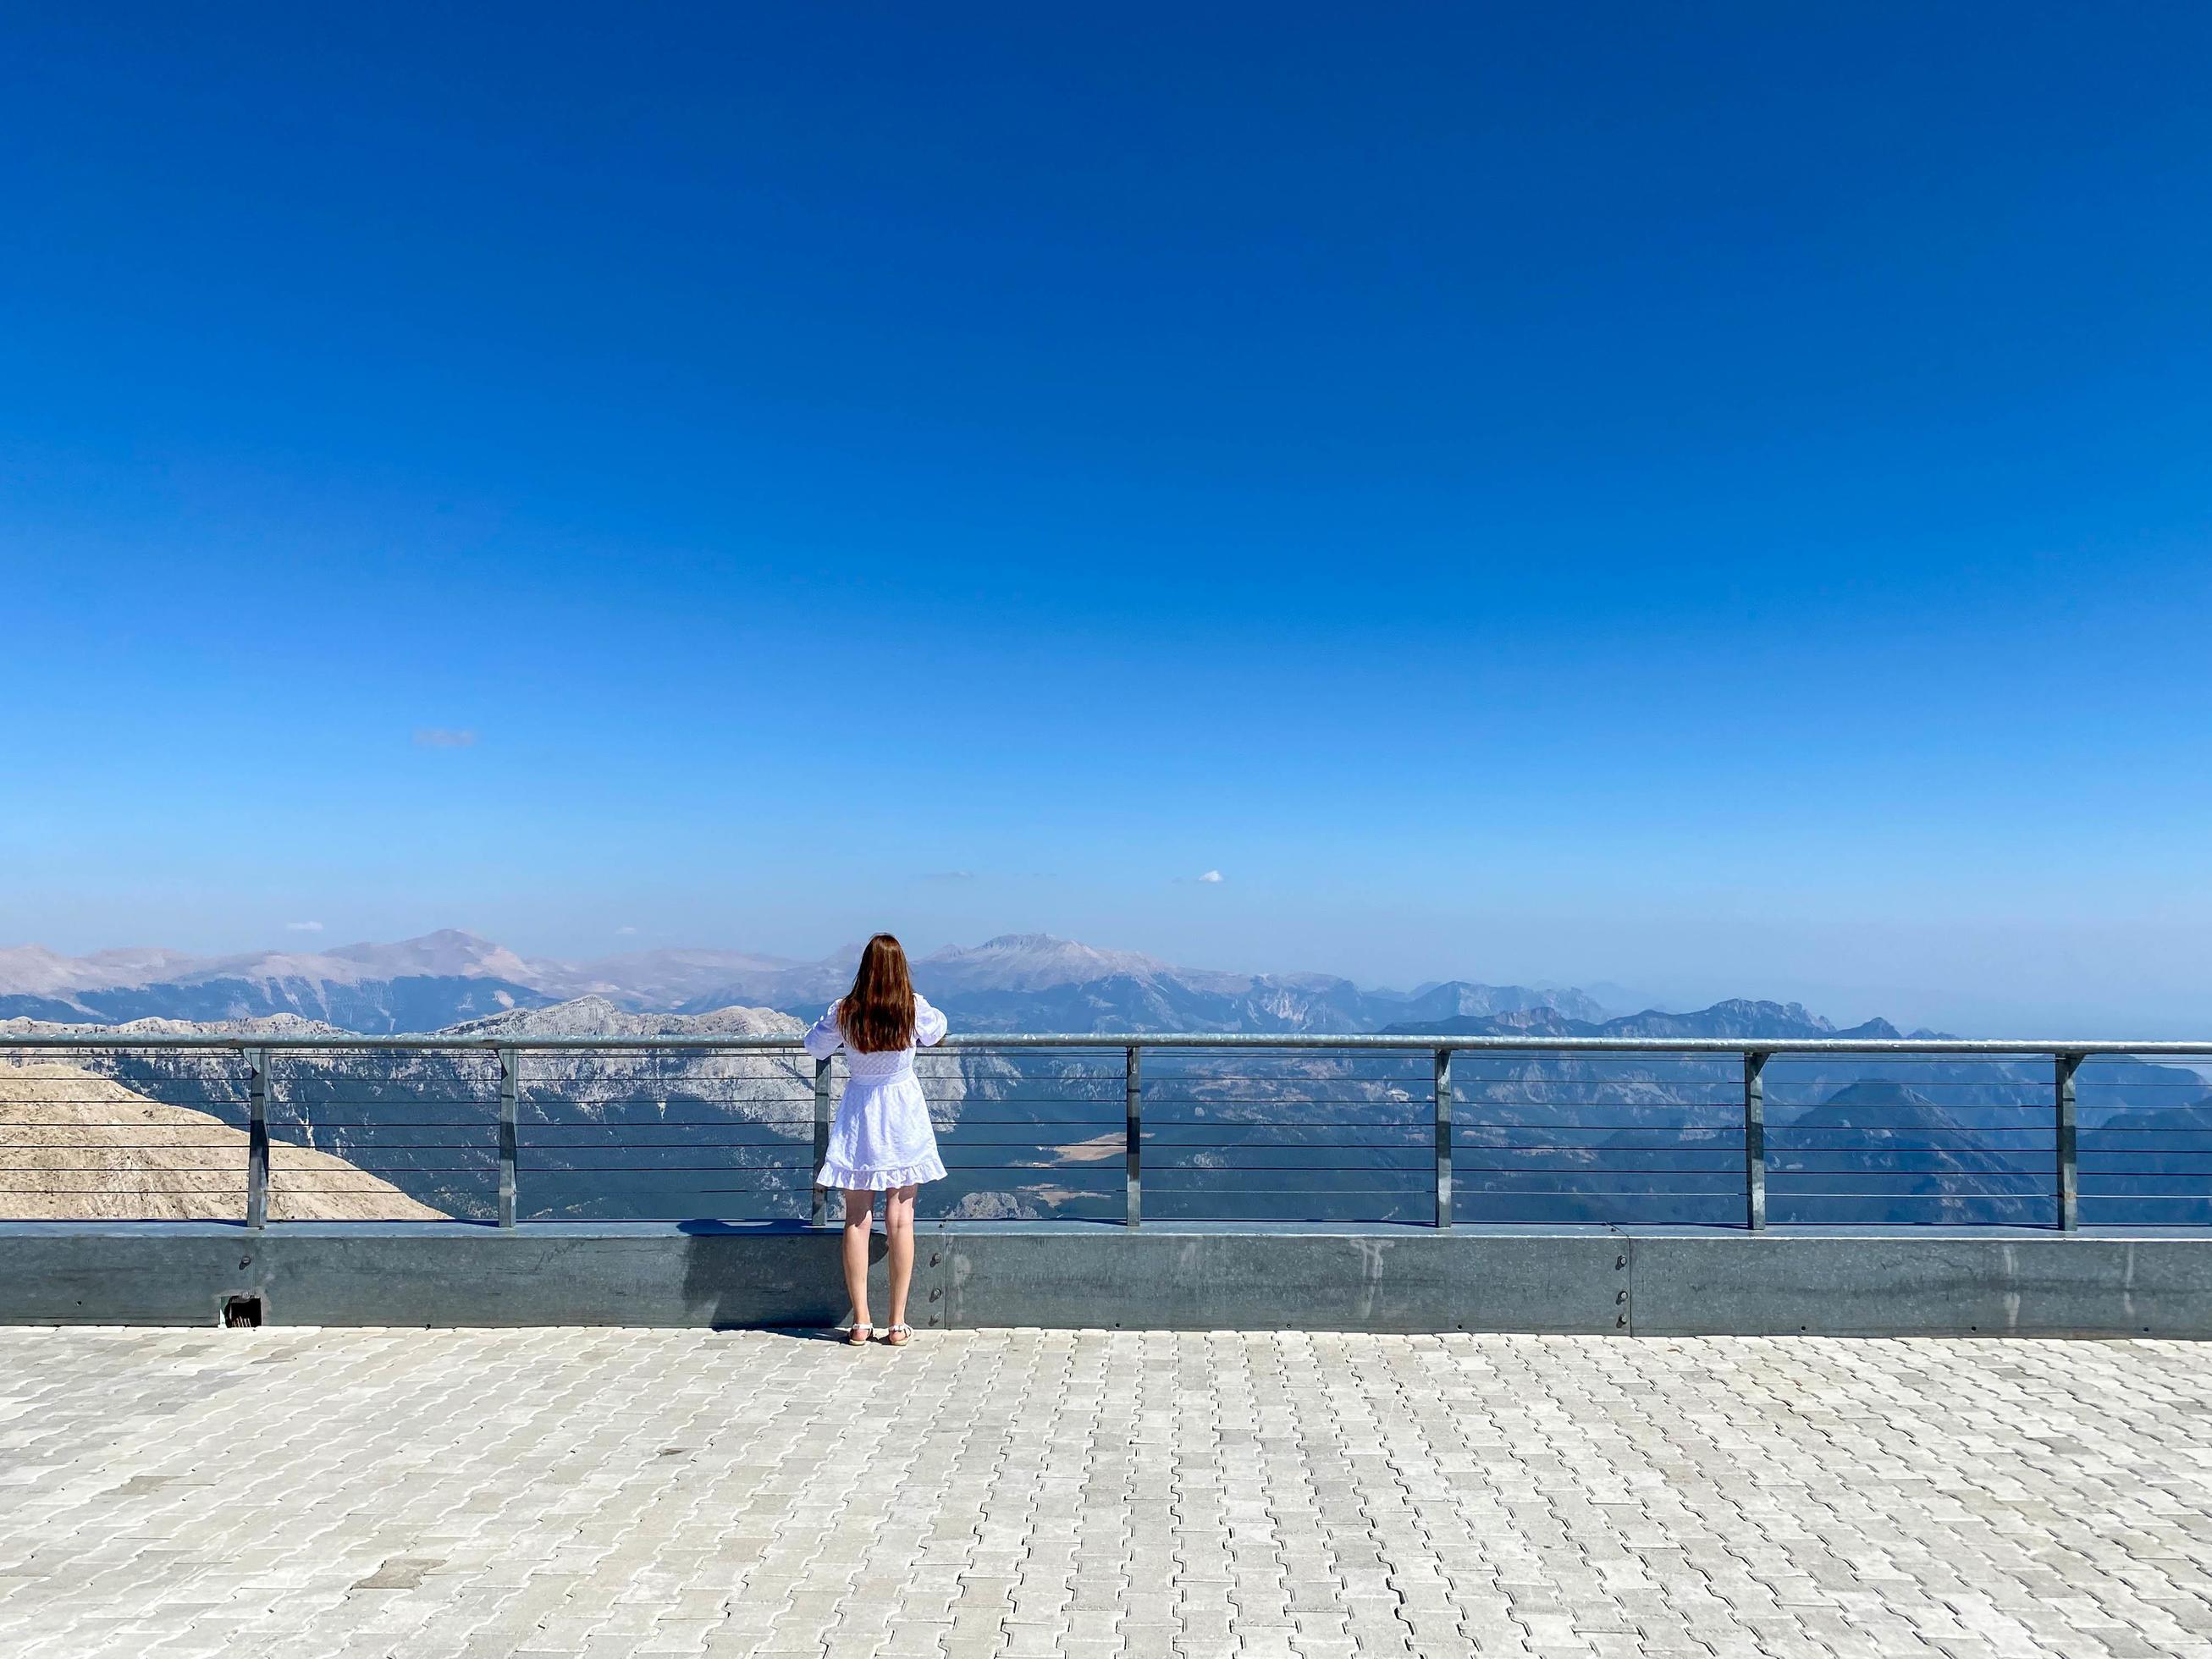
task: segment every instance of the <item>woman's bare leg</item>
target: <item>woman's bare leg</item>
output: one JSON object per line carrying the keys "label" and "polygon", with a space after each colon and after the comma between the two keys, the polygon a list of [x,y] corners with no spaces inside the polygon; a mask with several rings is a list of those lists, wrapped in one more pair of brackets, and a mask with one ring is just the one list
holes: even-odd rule
{"label": "woman's bare leg", "polygon": [[907,1185],[893,1190],[886,1194],[886,1229],[888,1249],[889,1311],[890,1326],[906,1323],[906,1308],[915,1257],[914,1215],[917,1186]]}
{"label": "woman's bare leg", "polygon": [[842,1240],[842,1267],[854,1325],[870,1325],[868,1307],[869,1249],[874,1193],[865,1190],[846,1190],[843,1194],[845,1216]]}

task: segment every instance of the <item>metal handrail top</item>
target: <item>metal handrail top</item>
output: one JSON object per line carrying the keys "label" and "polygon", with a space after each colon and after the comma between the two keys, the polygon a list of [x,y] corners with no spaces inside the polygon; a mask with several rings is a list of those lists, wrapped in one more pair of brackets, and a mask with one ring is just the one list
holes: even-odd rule
{"label": "metal handrail top", "polygon": [[[1898,1055],[2212,1055],[2212,1041],[2130,1041],[2109,1039],[1916,1039],[1648,1037],[1571,1037],[1395,1034],[1088,1032],[950,1034],[938,1048],[1125,1050],[1130,1048],[1455,1051]],[[130,1034],[75,1027],[69,1032],[37,1036],[0,1033],[0,1052],[76,1049],[356,1051],[369,1050],[527,1051],[532,1052],[684,1049],[740,1052],[803,1053],[798,1034],[677,1034],[643,1036],[556,1036],[420,1034],[337,1036],[269,1034]]]}

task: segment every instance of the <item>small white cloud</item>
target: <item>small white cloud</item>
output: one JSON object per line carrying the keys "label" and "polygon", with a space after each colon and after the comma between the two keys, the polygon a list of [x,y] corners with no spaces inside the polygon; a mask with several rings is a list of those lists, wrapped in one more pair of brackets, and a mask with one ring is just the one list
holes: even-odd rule
{"label": "small white cloud", "polygon": [[925,872],[921,879],[935,882],[955,882],[972,880],[975,878],[975,872],[967,870],[946,870]]}
{"label": "small white cloud", "polygon": [[286,931],[297,933],[319,933],[324,930],[324,924],[318,921],[300,921],[285,923]]}
{"label": "small white cloud", "polygon": [[640,931],[636,927],[625,925],[618,927],[615,931],[618,936],[630,936],[636,935]]}
{"label": "small white cloud", "polygon": [[1221,884],[1224,878],[1218,869],[1207,871],[1198,877],[1197,881],[1207,884]]}
{"label": "small white cloud", "polygon": [[477,734],[473,729],[434,728],[416,728],[413,735],[415,746],[436,749],[459,749],[472,747],[477,743]]}

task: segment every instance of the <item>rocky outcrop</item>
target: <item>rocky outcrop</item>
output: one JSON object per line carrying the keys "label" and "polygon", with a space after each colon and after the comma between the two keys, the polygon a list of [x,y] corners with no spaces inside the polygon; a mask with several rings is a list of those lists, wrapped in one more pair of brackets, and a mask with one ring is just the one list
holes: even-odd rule
{"label": "rocky outcrop", "polygon": [[[83,1068],[58,1062],[0,1066],[0,1218],[16,1219],[237,1220],[244,1215],[248,1138],[244,1132],[205,1112],[153,1100]],[[445,1215],[352,1164],[330,1154],[280,1142],[271,1145],[269,1216],[276,1220],[437,1220]]]}

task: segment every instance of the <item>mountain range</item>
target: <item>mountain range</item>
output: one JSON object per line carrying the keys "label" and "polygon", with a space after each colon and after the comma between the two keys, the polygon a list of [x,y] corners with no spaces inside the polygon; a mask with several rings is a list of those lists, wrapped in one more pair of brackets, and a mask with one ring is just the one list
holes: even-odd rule
{"label": "mountain range", "polygon": [[[203,957],[159,948],[118,949],[73,958],[33,945],[0,949],[0,1018],[107,1024],[148,1018],[218,1022],[290,1013],[363,1034],[433,1031],[464,1021],[596,996],[624,1011],[695,1014],[738,1005],[814,1017],[849,983],[857,945],[815,963],[736,951],[667,948],[579,963],[529,957],[465,933],[447,930],[396,943],[360,943],[322,951]],[[1402,1024],[1478,1019],[1534,1011],[1544,1020],[1601,1022],[1608,1012],[1581,990],[1446,981],[1405,992],[1362,988],[1348,979],[1321,974],[1267,975],[1184,969],[1134,951],[1103,949],[1043,934],[1012,934],[921,957],[913,965],[917,988],[969,1030],[1095,1031],[1191,1030],[1231,1032],[1370,1031]]]}
{"label": "mountain range", "polygon": [[[441,1030],[470,1042],[448,1050],[288,1054],[268,1097],[273,1139],[336,1158],[434,1212],[483,1219],[493,1202],[496,1069],[481,1039],[797,1031],[845,986],[854,952],[811,963],[733,951],[654,951],[581,964],[530,959],[469,934],[447,933],[397,943],[211,959],[151,948],[72,958],[29,947],[0,952],[0,1035],[34,1040],[59,1024],[266,1036]],[[1620,1038],[1929,1037],[1876,1019],[1844,1030],[1797,1003],[1731,1000],[1692,1012],[1610,1013],[1583,991],[1456,981],[1389,992],[1324,975],[1257,975],[1193,969],[1044,935],[1010,935],[918,959],[916,982],[967,1031],[1317,1030]],[[813,1069],[792,1054],[613,1050],[528,1056],[520,1096],[531,1218],[791,1217],[806,1211]],[[1454,1082],[1464,1213],[1496,1221],[1729,1221],[1741,1209],[1741,1079],[1735,1057],[1559,1052],[1465,1060]],[[1155,1055],[1146,1063],[1148,1206],[1165,1218],[1417,1219],[1431,1200],[1425,1054],[1188,1053]],[[1766,1070],[1771,1213],[1787,1221],[2045,1221],[2051,1209],[2051,1063],[2027,1057],[1780,1056]],[[1117,1055],[964,1049],[922,1056],[921,1069],[954,1176],[931,1194],[938,1213],[1110,1218],[1122,1203],[1123,1080]],[[2112,1058],[2083,1073],[2079,1103],[2083,1205],[2100,1220],[2201,1219],[2212,1100],[2193,1069]],[[156,1104],[204,1113],[231,1133],[216,1162],[229,1170],[246,1109],[235,1054],[122,1048],[72,1054],[72,1067]],[[41,1082],[28,1078],[24,1109],[44,1104]],[[15,1133],[0,1091],[0,1141]]]}
{"label": "mountain range", "polygon": [[1701,1010],[1679,1013],[1650,1010],[1637,1014],[1595,1020],[1571,1018],[1556,1007],[1525,1007],[1486,1016],[1462,1015],[1439,1020],[1397,1022],[1382,1028],[1390,1034],[1430,1036],[1474,1035],[1525,1035],[1533,1036],[1754,1039],[1778,1038],[1876,1040],[1909,1037],[1942,1040],[1949,1034],[1923,1029],[1907,1033],[1880,1018],[1843,1029],[1798,1004],[1730,999]]}

